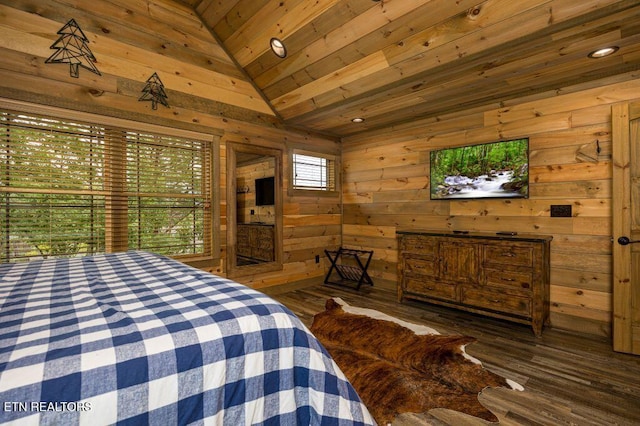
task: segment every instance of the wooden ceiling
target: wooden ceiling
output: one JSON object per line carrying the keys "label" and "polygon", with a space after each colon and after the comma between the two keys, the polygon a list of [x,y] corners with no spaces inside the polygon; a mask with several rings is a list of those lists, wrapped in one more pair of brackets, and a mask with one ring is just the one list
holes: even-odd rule
{"label": "wooden ceiling", "polygon": [[[640,1],[586,0],[380,0],[183,0],[202,20],[268,101],[276,114],[288,125],[338,136],[343,136],[429,117],[435,117],[461,110],[500,103],[518,97],[556,90],[613,76],[632,73],[640,68]],[[610,45],[619,46],[619,51],[607,58],[591,59],[586,56],[591,50]],[[276,36],[285,43],[288,56],[282,60],[269,50],[269,40]],[[358,125],[350,121],[360,116],[366,120]]]}

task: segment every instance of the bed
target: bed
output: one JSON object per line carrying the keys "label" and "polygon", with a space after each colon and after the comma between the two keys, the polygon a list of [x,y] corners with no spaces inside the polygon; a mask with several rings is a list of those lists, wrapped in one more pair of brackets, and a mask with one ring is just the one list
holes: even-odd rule
{"label": "bed", "polygon": [[250,424],[317,425],[375,424],[351,385],[325,350],[299,319],[284,306],[265,295],[238,283],[198,270],[166,257],[146,252],[132,251],[70,259],[42,260],[21,264],[0,264],[0,422],[14,424],[98,425],[103,424],[152,424],[156,425],[193,424],[246,425]]}

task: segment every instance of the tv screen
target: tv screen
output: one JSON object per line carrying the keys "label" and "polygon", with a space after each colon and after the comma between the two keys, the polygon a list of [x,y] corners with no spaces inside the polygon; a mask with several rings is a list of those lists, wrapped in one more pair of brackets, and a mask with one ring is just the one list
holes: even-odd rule
{"label": "tv screen", "polygon": [[255,183],[256,205],[261,206],[274,205],[275,186],[275,182],[274,177],[267,177],[263,178],[255,179]]}
{"label": "tv screen", "polygon": [[502,141],[477,145],[436,150],[430,153],[430,198],[434,200],[455,199],[500,198],[528,198],[529,182],[528,175],[528,137],[516,140]]}

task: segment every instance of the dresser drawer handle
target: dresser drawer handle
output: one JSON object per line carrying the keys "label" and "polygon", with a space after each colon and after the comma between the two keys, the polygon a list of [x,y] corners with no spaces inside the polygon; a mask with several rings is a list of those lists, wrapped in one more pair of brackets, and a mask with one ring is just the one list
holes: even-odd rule
{"label": "dresser drawer handle", "polygon": [[512,282],[516,281],[516,279],[510,278],[501,278],[502,281]]}
{"label": "dresser drawer handle", "polygon": [[514,257],[517,255],[511,252],[507,252],[509,253],[504,253],[504,256],[507,257]]}

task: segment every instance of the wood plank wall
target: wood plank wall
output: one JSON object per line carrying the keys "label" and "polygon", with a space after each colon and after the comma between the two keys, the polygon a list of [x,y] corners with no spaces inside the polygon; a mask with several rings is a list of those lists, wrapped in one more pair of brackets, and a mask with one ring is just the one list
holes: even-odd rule
{"label": "wood plank wall", "polygon": [[[343,246],[375,250],[370,272],[376,277],[396,281],[397,250],[395,236],[396,229],[419,229],[499,231],[553,235],[551,254],[551,324],[555,327],[606,336],[611,334],[612,275],[611,146],[611,104],[640,97],[640,80],[631,74],[601,82],[601,86],[573,87],[555,92],[435,119],[427,119],[347,138],[343,142]],[[429,152],[434,149],[510,139],[530,137],[530,199],[521,200],[429,201]],[[572,218],[550,218],[550,205],[567,204],[572,205]]]}
{"label": "wood plank wall", "polygon": [[[51,0],[33,1],[0,1],[0,32],[5,42],[0,48],[0,98],[51,106],[205,133],[220,141],[216,164],[218,204],[221,216],[215,223],[219,223],[220,258],[205,268],[224,275],[226,260],[226,141],[275,147],[282,151],[286,186],[290,171],[289,160],[292,149],[305,149],[340,154],[339,141],[319,135],[286,129],[274,116],[252,86],[234,66],[196,16],[178,3],[159,0],[97,0],[79,3]],[[324,275],[323,263],[316,263],[315,258],[325,247],[338,244],[340,236],[340,197],[330,201],[307,197],[289,196],[284,190],[284,241],[283,271],[235,279],[259,288]],[[70,18],[74,18],[90,40],[90,47],[97,58],[101,77],[81,68],[79,78],[70,77],[67,64],[45,64],[45,59],[53,52],[49,47],[59,37],[56,33]],[[160,105],[153,111],[150,102],[138,102],[145,80],[157,71],[165,85],[170,109]],[[177,19],[183,29],[176,30]]]}

